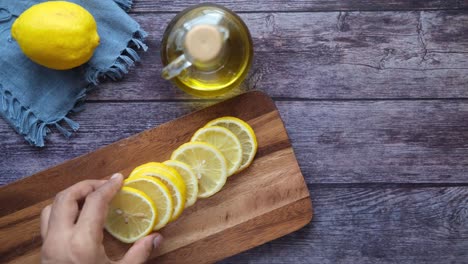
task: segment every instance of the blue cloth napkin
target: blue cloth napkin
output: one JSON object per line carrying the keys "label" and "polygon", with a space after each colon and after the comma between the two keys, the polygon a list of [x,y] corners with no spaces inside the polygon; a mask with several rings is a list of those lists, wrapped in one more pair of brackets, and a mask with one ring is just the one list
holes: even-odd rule
{"label": "blue cloth napkin", "polygon": [[21,51],[17,43],[11,36],[11,27],[15,19],[24,11],[32,5],[46,1],[40,0],[0,0],[0,115],[19,133],[31,144],[40,147],[44,146],[46,135],[51,132],[50,128],[54,127],[68,138],[80,126],[68,117],[69,113],[82,110],[85,97],[88,91],[103,79],[117,80],[127,73],[130,66],[140,59],[136,51],[141,49],[146,51],[147,47],[143,42],[146,34],[140,27],[125,11],[130,10],[131,0],[68,0],[80,5],[89,11],[94,17],[96,21],[100,38],[100,44],[89,62],[72,70],[61,71],[49,69],[32,62]]}

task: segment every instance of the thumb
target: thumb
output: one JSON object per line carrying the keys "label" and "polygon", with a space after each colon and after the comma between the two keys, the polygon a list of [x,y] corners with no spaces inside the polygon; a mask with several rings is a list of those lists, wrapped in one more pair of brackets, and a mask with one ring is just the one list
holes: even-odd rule
{"label": "thumb", "polygon": [[146,262],[150,256],[153,249],[158,247],[162,241],[163,237],[157,233],[149,235],[138,240],[134,244],[127,252],[121,260],[116,263],[123,264],[132,263],[138,264],[142,264]]}

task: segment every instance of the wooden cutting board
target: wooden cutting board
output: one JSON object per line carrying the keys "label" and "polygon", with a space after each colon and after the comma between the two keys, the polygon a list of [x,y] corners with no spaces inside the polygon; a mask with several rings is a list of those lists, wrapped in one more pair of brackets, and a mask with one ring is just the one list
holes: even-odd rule
{"label": "wooden cutting board", "polygon": [[[260,92],[249,92],[117,142],[93,152],[71,160],[62,164],[0,188],[0,263],[39,263],[41,240],[40,235],[39,218],[42,208],[51,202],[57,192],[82,180],[104,178],[116,172],[121,172],[126,176],[136,166],[151,161],[163,161],[169,158],[172,151],[183,143],[187,142],[195,131],[209,121],[215,118],[228,115],[235,116],[247,121],[255,130],[258,140],[258,153],[252,165],[241,173],[229,178],[222,191],[210,198],[198,201],[195,205],[186,210],[178,220],[165,227],[161,232],[165,238],[163,245],[151,256],[155,263],[211,263],[246,250],[285,235],[298,229],[309,223],[312,217],[312,207],[308,189],[300,170],[283,123],[273,101],[266,95]],[[106,233],[105,246],[108,254],[114,258],[120,258],[129,246],[114,239]]]}

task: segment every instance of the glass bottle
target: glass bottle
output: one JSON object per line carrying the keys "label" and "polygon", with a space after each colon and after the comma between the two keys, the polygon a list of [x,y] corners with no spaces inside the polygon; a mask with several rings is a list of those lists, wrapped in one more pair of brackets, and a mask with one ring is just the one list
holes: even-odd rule
{"label": "glass bottle", "polygon": [[163,36],[161,51],[161,56],[164,67],[162,72],[162,76],[173,81],[177,87],[190,94],[200,97],[213,97],[221,95],[240,85],[247,75],[253,59],[253,46],[249,30],[241,18],[231,11],[218,5],[210,4],[203,4],[186,9],[176,16],[169,24]]}

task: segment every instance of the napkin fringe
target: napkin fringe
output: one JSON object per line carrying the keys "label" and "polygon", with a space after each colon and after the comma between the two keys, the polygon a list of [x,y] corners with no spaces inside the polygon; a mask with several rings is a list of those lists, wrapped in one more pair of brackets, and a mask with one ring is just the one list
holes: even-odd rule
{"label": "napkin fringe", "polygon": [[[58,120],[50,122],[40,120],[30,109],[23,106],[17,98],[13,97],[12,93],[0,84],[0,100],[2,107],[0,110],[5,113],[9,121],[30,144],[40,147],[44,147],[47,134],[51,132],[49,126],[55,126],[56,129],[67,138],[71,137],[73,131],[78,130],[79,124],[65,115]],[[87,80],[92,84],[97,85],[100,78],[109,78],[113,80],[117,80],[122,78],[136,62],[140,61],[140,57],[137,53],[137,50],[141,50],[146,51],[148,47],[143,41],[147,37],[147,33],[140,28],[133,34],[133,38],[128,42],[127,46],[121,53],[121,54],[110,68],[102,70],[95,70],[86,74]],[[75,97],[75,107],[68,113],[75,113],[84,109],[84,103],[88,90],[93,88],[91,84],[89,88],[83,88],[81,92]],[[66,128],[61,123],[65,123],[70,128]],[[132,2],[130,1],[120,1],[123,2]]]}
{"label": "napkin fringe", "polygon": [[[112,66],[104,69],[99,69],[88,67],[88,71],[85,73],[85,77],[89,84],[81,90],[79,94],[74,99],[74,107],[67,113],[62,116],[55,116],[56,120],[42,120],[29,108],[29,104],[23,105],[18,98],[13,95],[14,88],[9,89],[0,83],[0,111],[5,118],[15,129],[20,134],[32,145],[44,148],[46,135],[51,132],[51,128],[54,127],[63,134],[67,138],[71,136],[73,131],[75,131],[79,128],[79,124],[68,117],[69,114],[78,112],[84,110],[84,102],[87,94],[93,87],[99,83],[99,79],[104,78],[109,78],[114,80],[121,79],[136,62],[140,61],[140,57],[137,53],[138,49],[146,51],[148,47],[143,43],[148,34],[138,27],[128,42],[125,48]],[[117,5],[125,11],[129,11],[133,3],[133,0],[113,0]],[[3,20],[9,20],[13,17],[9,16]]]}
{"label": "napkin fringe", "polygon": [[131,8],[132,4],[133,6],[133,1],[131,0],[114,0],[114,2],[118,4],[124,11],[128,12]]}
{"label": "napkin fringe", "polygon": [[8,121],[22,134],[29,143],[36,145],[44,145],[43,137],[49,132],[47,128],[46,130],[45,122],[41,122],[31,110],[21,105],[18,99],[13,96],[11,92],[0,85],[0,98],[2,107],[1,111],[8,117]]}
{"label": "napkin fringe", "polygon": [[[49,125],[54,125],[65,137],[69,138],[72,134],[72,132],[61,125],[60,124],[62,121],[66,123],[72,131],[77,131],[79,127],[78,123],[65,116],[59,120],[52,122],[46,122],[38,118],[30,109],[23,106],[17,98],[15,98],[9,90],[0,85],[0,101],[2,106],[0,110],[8,117],[8,121],[19,131],[30,144],[40,147],[44,146],[45,137],[51,132]],[[73,112],[80,111],[86,96],[86,89],[83,89],[76,98],[76,103]]]}
{"label": "napkin fringe", "polygon": [[128,73],[130,67],[134,66],[135,62],[139,62],[141,57],[137,54],[137,50],[147,51],[148,48],[144,41],[148,34],[142,29],[138,29],[133,35],[132,39],[128,42],[127,46],[121,53],[112,66],[107,69],[97,69],[93,68],[86,72],[86,80],[91,83],[95,85],[99,85],[99,80],[104,78],[108,78],[114,81],[123,78],[124,75]]}

